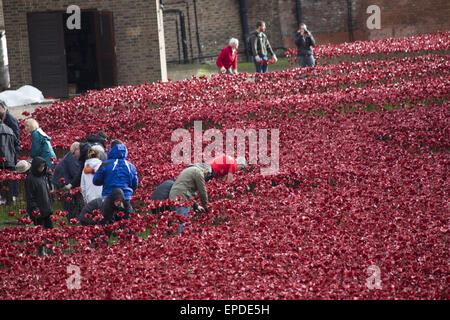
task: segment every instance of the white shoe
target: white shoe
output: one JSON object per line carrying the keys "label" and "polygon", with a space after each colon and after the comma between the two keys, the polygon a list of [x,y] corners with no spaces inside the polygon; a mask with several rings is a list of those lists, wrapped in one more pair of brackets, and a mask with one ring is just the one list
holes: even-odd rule
{"label": "white shoe", "polygon": [[2,205],[6,204],[6,200],[0,200],[0,205]]}
{"label": "white shoe", "polygon": [[12,198],[13,203],[14,201],[15,203],[17,199],[14,195]]}

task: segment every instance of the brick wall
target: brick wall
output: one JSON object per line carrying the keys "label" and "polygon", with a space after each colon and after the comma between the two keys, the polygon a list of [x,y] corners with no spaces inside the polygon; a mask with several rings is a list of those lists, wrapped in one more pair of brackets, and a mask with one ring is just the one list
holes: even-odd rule
{"label": "brick wall", "polygon": [[[26,16],[27,12],[51,10],[65,10],[68,5],[75,3],[83,9],[113,10],[117,48],[118,80],[120,85],[130,85],[160,80],[165,58],[160,59],[159,47],[163,42],[158,40],[156,8],[156,2],[144,0],[76,0],[3,0],[6,30],[7,34],[10,70],[12,86],[16,87],[31,82],[31,71],[28,42],[28,34]],[[426,1],[410,0],[352,0],[352,9],[355,40],[364,40],[376,38],[408,36],[419,33],[428,33],[450,29],[448,17],[450,10],[450,2],[446,0],[430,0]],[[200,47],[202,55],[213,61],[232,36],[240,40],[239,59],[243,60],[244,41],[239,10],[239,1],[233,0],[196,0]],[[293,47],[293,36],[297,29],[296,7],[295,0],[247,0],[249,30],[253,32],[257,20],[265,20],[267,27],[266,32],[274,48]],[[338,43],[349,41],[347,22],[347,0],[301,0],[303,20],[314,34],[318,43]],[[163,0],[165,10],[177,9],[184,12],[188,54],[189,61],[199,56],[195,23],[194,0]],[[180,33],[179,15],[171,13],[163,15],[166,58],[169,61],[179,61],[175,23],[177,19]],[[366,12],[367,7],[373,4],[379,5],[381,9],[381,30],[367,30],[366,21],[369,16]],[[179,32],[180,57],[183,61],[181,36]],[[276,54],[281,55],[284,49],[279,49]]]}
{"label": "brick wall", "polygon": [[115,36],[118,73],[118,85],[136,85],[141,83],[157,81],[161,79],[160,51],[157,28],[156,1],[129,0],[125,1],[119,0],[25,0],[3,0],[3,6],[8,43],[9,67],[12,89],[32,82],[29,45],[26,13],[31,12],[37,12],[51,10],[66,10],[69,5],[76,3],[82,9],[95,9],[112,11],[114,16]]}
{"label": "brick wall", "polygon": [[[366,40],[377,38],[407,36],[420,33],[430,33],[450,28],[448,16],[450,12],[450,0],[430,0],[426,1],[412,0],[351,0],[351,6],[354,40]],[[197,0],[197,10],[200,42],[202,49],[202,55],[216,57],[230,37],[237,37],[241,42],[239,58],[243,58],[244,42],[239,10],[239,1],[223,0],[219,2],[211,0]],[[293,37],[298,27],[296,13],[296,0],[246,0],[249,30],[253,32],[257,20],[265,20],[267,28],[266,32],[274,48],[294,47]],[[350,41],[348,26],[348,11],[347,0],[301,0],[303,20],[314,34],[318,43],[340,43]],[[195,31],[194,0],[164,0],[165,9],[181,9],[185,15],[189,59],[198,56],[197,42]],[[167,59],[171,61],[178,61],[178,55],[175,20],[179,20],[178,16],[172,13],[164,15],[165,38]],[[366,12],[368,5],[380,5],[381,10],[382,30],[369,30],[365,24],[369,16]],[[180,57],[183,62],[183,54],[180,34]],[[280,54],[284,51],[280,49],[276,52]]]}
{"label": "brick wall", "polygon": [[2,0],[0,0],[0,26],[4,26],[4,22],[3,9],[3,4]]}
{"label": "brick wall", "polygon": [[[411,0],[400,0],[396,1],[382,0],[361,0],[356,2],[355,7],[356,15],[355,24],[358,28],[354,35],[357,40],[362,40],[378,38],[397,37],[411,36],[415,34],[432,33],[439,31],[450,30],[450,21],[448,18],[450,14],[450,1],[446,0],[429,0],[425,1]],[[381,30],[371,30],[367,29],[366,22],[369,16],[366,12],[367,7],[372,4],[380,6],[381,12]]]}
{"label": "brick wall", "polygon": [[[352,9],[354,36],[354,40],[368,40],[378,38],[410,36],[416,34],[450,30],[450,23],[448,17],[450,13],[450,0],[429,0],[425,1],[413,0],[352,0]],[[349,41],[347,0],[323,0],[319,1],[311,0],[301,0],[303,21],[314,34],[318,43],[340,43]],[[294,47],[293,36],[297,28],[296,9],[295,0],[279,0],[280,16],[282,22],[281,33],[285,47]],[[381,30],[368,30],[366,23],[369,16],[366,11],[370,5],[378,5],[381,10]]]}
{"label": "brick wall", "polygon": [[[212,0],[198,0],[196,3],[201,56],[210,56],[209,60],[217,57],[221,49],[227,45],[230,38],[237,38],[240,42],[242,51],[244,47],[239,8],[239,2],[235,0],[223,0],[219,2]],[[194,1],[190,0],[181,1],[179,0],[164,0],[164,11],[175,9],[182,11],[185,17],[186,34],[189,60],[199,57],[199,53],[196,32]],[[183,63],[183,52],[181,40],[181,31],[179,14],[175,13],[164,13],[164,24],[166,51],[166,56],[168,61],[178,61],[179,57],[178,50],[176,28],[176,21],[178,21],[178,35],[181,60]]]}
{"label": "brick wall", "polygon": [[[202,56],[210,57],[206,60],[214,60],[218,55],[223,47],[227,45],[231,37],[237,38],[240,42],[239,59],[245,58],[244,50],[245,46],[240,14],[239,1],[233,0],[223,0],[219,2],[215,0],[197,0],[197,12],[199,36]],[[249,0],[247,4],[249,31],[255,30],[257,20],[265,20],[267,29],[266,31],[273,48],[283,47],[283,40],[279,35],[281,27],[281,23],[277,1],[255,1]],[[198,57],[199,53],[196,35],[194,0],[164,0],[164,4],[165,10],[176,9],[181,10],[185,15],[188,51],[190,60]],[[179,15],[174,13],[164,14],[164,25],[165,33],[166,53],[168,61],[178,61],[180,55],[182,63],[183,61],[183,52],[181,40],[180,26],[178,24],[179,30],[179,54],[178,50],[175,19],[179,22]],[[284,51],[277,50],[280,54]]]}

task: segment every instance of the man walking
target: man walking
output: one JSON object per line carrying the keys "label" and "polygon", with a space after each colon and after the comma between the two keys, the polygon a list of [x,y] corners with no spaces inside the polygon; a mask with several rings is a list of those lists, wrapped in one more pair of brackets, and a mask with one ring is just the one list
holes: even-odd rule
{"label": "man walking", "polygon": [[264,21],[258,21],[256,25],[256,31],[251,34],[249,42],[253,58],[254,63],[256,68],[256,73],[264,73],[268,72],[268,63],[267,65],[268,57],[269,53],[277,63],[277,58],[275,54],[265,33],[266,25]]}

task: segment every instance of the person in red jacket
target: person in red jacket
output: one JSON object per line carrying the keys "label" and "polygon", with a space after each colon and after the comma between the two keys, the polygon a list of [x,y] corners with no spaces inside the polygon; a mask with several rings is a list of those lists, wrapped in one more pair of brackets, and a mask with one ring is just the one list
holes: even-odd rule
{"label": "person in red jacket", "polygon": [[237,50],[239,45],[239,41],[233,37],[229,42],[229,45],[222,49],[222,50],[216,61],[216,64],[219,69],[219,73],[224,73],[231,74],[229,73],[237,74]]}

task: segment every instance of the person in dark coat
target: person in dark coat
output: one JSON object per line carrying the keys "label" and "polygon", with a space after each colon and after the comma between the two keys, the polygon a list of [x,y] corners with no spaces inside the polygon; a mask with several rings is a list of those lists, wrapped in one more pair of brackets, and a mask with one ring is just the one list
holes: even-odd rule
{"label": "person in dark coat", "polygon": [[54,186],[59,189],[61,189],[66,192],[63,199],[63,209],[68,212],[67,219],[70,220],[78,215],[83,206],[82,195],[71,195],[67,192],[72,189],[80,169],[80,164],[79,160],[80,156],[80,142],[74,142],[71,146],[69,151],[60,162],[56,165],[52,181]]}
{"label": "person in dark coat", "polygon": [[[80,159],[80,145],[77,141],[71,145],[70,150],[64,157],[56,166],[54,171],[53,184],[59,189],[63,189],[70,190],[76,177],[79,172],[80,168],[79,157]],[[64,181],[61,181],[62,177]]]}
{"label": "person in dark coat", "polygon": [[[88,158],[88,153],[91,147],[91,143],[76,142],[79,146],[79,150],[78,161],[79,166],[77,168],[77,172],[70,184],[65,186],[65,189],[68,191],[72,189],[77,188],[81,186],[81,178],[85,163]],[[78,216],[84,204],[82,193],[78,193],[74,195],[70,195],[71,201],[66,201],[68,210],[65,208],[66,211],[68,211],[67,219],[69,220]]]}
{"label": "person in dark coat", "polygon": [[106,133],[104,131],[100,130],[97,134],[91,134],[86,137],[87,141],[91,146],[95,146],[97,145],[102,147],[102,150],[99,150],[100,154],[100,160],[102,161],[106,161],[107,159],[107,155],[105,151],[106,149],[106,145],[108,141],[108,137]]}
{"label": "person in dark coat", "polygon": [[[161,201],[168,200],[171,189],[173,185],[176,180],[174,177],[173,179],[167,180],[161,183],[153,192],[151,196],[151,200],[154,201],[160,200]],[[159,213],[166,211],[170,211],[171,210],[170,206],[161,206],[161,207],[153,209],[152,208],[152,213],[156,214]]]}
{"label": "person in dark coat", "polygon": [[[0,169],[6,170],[15,171],[15,166],[17,157],[15,148],[16,140],[13,130],[2,121],[0,121]],[[0,199],[0,204],[9,204],[13,201],[12,182],[8,181],[0,183],[0,189],[3,189],[2,186],[5,183],[7,191],[2,192]]]}
{"label": "person in dark coat", "polygon": [[[124,200],[124,194],[122,190],[116,187],[107,197],[103,197],[95,199],[89,202],[82,210],[78,218],[79,222],[84,226],[89,225],[96,225],[94,224],[105,225],[110,224],[121,218],[116,215],[121,211],[124,211],[122,204]],[[100,210],[100,214],[104,217],[98,221],[94,220],[94,210]],[[87,214],[91,215],[86,217],[86,213]]]}
{"label": "person in dark coat", "polygon": [[102,149],[106,149],[106,143],[108,142],[108,138],[107,134],[103,131],[102,130],[95,134],[90,134],[86,137],[87,141],[88,142],[93,145],[100,145],[104,148]]}
{"label": "person in dark coat", "polygon": [[260,62],[268,61],[268,54],[272,55],[273,60],[277,61],[277,58],[271,46],[267,36],[265,33],[266,25],[264,21],[258,21],[256,25],[257,30],[250,35],[249,44],[251,48],[251,53],[256,69],[256,73],[264,73],[268,72],[268,65]]}
{"label": "person in dark coat", "polygon": [[45,229],[50,229],[54,227],[50,217],[53,213],[53,198],[50,192],[52,189],[48,166],[46,160],[38,156],[34,158],[31,164],[31,172],[27,177],[25,181],[26,198],[27,208],[27,213],[34,223],[36,225],[41,225]]}
{"label": "person in dark coat", "polygon": [[315,61],[313,55],[313,46],[315,46],[315,40],[311,33],[308,30],[306,25],[302,23],[299,28],[295,36],[294,41],[297,47],[297,54],[299,66],[302,68],[307,67],[311,67],[315,66]]}
{"label": "person in dark coat", "polygon": [[[0,99],[0,121],[1,121],[10,128],[11,128],[16,138],[14,145],[15,151],[14,166],[17,164],[17,160],[21,145],[20,144],[20,134],[19,125],[17,120],[8,110],[5,102]],[[9,186],[11,193],[12,198],[9,200],[15,201],[19,194],[19,185],[18,181],[12,181]],[[7,169],[15,172],[15,167],[11,167]]]}
{"label": "person in dark coat", "polygon": [[0,101],[0,120],[10,128],[11,128],[16,138],[15,144],[14,145],[16,153],[15,162],[14,166],[16,163],[17,165],[17,157],[20,151],[20,131],[18,122],[16,118],[11,114],[7,108],[6,104],[1,100]]}

